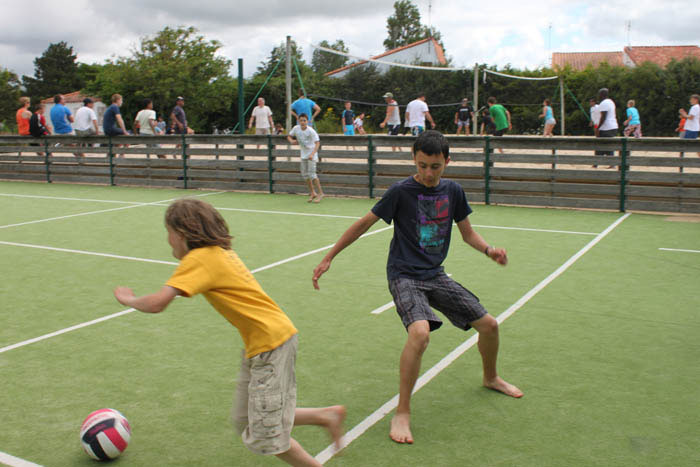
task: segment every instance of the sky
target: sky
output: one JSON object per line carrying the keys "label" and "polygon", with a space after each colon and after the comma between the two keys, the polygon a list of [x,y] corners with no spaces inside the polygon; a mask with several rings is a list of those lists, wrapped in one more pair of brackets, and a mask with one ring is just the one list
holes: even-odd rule
{"label": "sky", "polygon": [[[98,63],[121,56],[130,56],[143,37],[153,35],[167,26],[195,26],[207,40],[217,40],[223,44],[219,53],[233,61],[232,74],[237,74],[236,60],[243,57],[245,77],[250,76],[275,46],[281,44],[289,34],[303,50],[305,61],[310,62],[314,43],[343,39],[353,55],[365,57],[382,53],[386,30],[386,20],[393,12],[393,0],[355,0],[343,2],[324,0],[267,0],[258,2],[247,0],[171,0],[156,2],[144,0],[35,0],[29,4],[21,2],[4,2],[0,19],[0,66],[20,75],[34,75],[34,59],[42,54],[51,43],[65,41],[77,52],[79,62]],[[434,26],[441,34],[446,53],[456,67],[473,67],[474,63],[532,69],[549,66],[552,52],[621,51],[629,43],[633,45],[700,45],[700,8],[689,8],[688,0],[609,0],[597,3],[573,0],[502,0],[491,2],[467,0],[412,0],[420,10],[422,22]],[[626,26],[627,20],[631,22],[629,35]]]}

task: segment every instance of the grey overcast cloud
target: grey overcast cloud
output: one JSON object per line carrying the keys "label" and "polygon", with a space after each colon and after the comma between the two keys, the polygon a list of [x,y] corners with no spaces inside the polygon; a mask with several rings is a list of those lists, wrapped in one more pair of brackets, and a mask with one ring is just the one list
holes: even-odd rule
{"label": "grey overcast cloud", "polygon": [[[235,62],[237,58],[244,58],[244,74],[249,77],[275,46],[291,35],[301,48],[307,61],[311,58],[314,43],[343,39],[353,55],[365,57],[383,52],[382,42],[386,37],[386,20],[393,12],[393,0],[355,0],[348,2],[309,0],[295,2],[276,0],[263,1],[169,0],[165,2],[82,0],[38,0],[30,3],[5,2],[0,20],[0,66],[21,75],[34,75],[33,61],[52,43],[65,41],[74,48],[80,63],[101,63],[113,57],[130,55],[143,36],[152,35],[166,26],[195,26],[207,40],[219,40],[223,45],[219,53]],[[481,2],[462,0],[413,0],[421,13],[423,24],[431,24],[441,32],[446,51],[455,66],[471,67],[475,62],[532,69],[549,66],[552,52],[617,51],[630,43],[634,45],[700,45],[700,8],[689,7],[687,0],[637,0],[633,2],[614,0],[598,3],[566,0]],[[632,21],[629,33],[626,28],[626,21]]]}

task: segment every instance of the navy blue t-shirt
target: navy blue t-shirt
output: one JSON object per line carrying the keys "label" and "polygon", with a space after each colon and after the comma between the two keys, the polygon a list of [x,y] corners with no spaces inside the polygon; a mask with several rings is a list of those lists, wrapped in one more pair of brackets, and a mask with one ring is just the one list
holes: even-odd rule
{"label": "navy blue t-shirt", "polygon": [[105,111],[103,118],[103,130],[105,134],[109,135],[114,133],[115,128],[119,128],[116,121],[116,115],[120,114],[119,106],[115,104],[111,104]]}
{"label": "navy blue t-shirt", "polygon": [[463,188],[454,181],[442,179],[437,187],[427,187],[419,183],[412,176],[392,185],[372,209],[373,213],[389,224],[394,221],[394,235],[391,242],[387,264],[387,275],[389,280],[401,277],[407,277],[427,281],[443,271],[442,264],[447,255],[450,243],[452,223],[464,220],[472,211],[467,201]]}

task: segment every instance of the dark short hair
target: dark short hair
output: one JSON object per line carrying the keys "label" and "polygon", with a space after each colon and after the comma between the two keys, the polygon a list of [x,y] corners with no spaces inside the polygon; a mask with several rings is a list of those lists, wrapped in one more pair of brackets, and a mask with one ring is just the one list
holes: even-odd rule
{"label": "dark short hair", "polygon": [[146,99],[143,99],[142,107],[145,108],[151,103],[152,103],[152,99],[148,98],[144,98]]}
{"label": "dark short hair", "polygon": [[53,98],[55,104],[59,104],[61,100],[62,96],[61,94],[58,94],[54,96],[54,100]]}
{"label": "dark short hair", "polygon": [[607,97],[609,95],[609,91],[608,88],[601,88],[599,91],[599,96],[603,96]]}
{"label": "dark short hair", "polygon": [[307,121],[309,117],[308,116],[306,113],[302,113],[298,115],[298,117],[299,119],[303,117],[307,119]]}
{"label": "dark short hair", "polygon": [[87,97],[83,100],[83,104],[86,106],[91,103],[93,103],[93,100],[91,98]]}
{"label": "dark short hair", "polygon": [[34,106],[35,111],[37,111],[43,108],[45,106],[41,103],[39,103]]}
{"label": "dark short hair", "polygon": [[495,97],[491,96],[492,97],[489,97],[487,101],[488,103],[495,104],[497,101]]}
{"label": "dark short hair", "polygon": [[426,93],[424,91],[420,91],[417,93],[417,97],[419,98],[422,97],[426,97]]}
{"label": "dark short hair", "polygon": [[419,150],[420,151],[427,155],[432,156],[442,154],[446,161],[449,157],[449,143],[443,134],[435,130],[427,130],[420,134],[415,141],[413,147],[413,155],[415,156]]}

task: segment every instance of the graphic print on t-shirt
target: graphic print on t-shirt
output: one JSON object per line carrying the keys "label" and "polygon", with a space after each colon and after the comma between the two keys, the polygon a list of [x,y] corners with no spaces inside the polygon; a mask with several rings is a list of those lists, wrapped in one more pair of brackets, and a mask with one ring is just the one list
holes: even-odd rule
{"label": "graphic print on t-shirt", "polygon": [[448,194],[432,195],[418,194],[417,211],[418,218],[417,227],[420,247],[426,254],[440,254],[444,248],[451,221],[449,217],[449,198]]}

